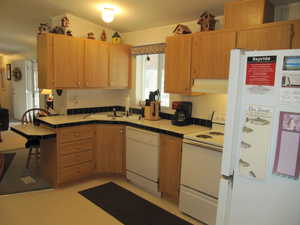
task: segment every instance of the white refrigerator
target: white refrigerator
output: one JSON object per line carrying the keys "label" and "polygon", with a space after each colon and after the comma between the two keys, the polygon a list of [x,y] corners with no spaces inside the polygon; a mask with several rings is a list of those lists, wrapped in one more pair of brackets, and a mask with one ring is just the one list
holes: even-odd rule
{"label": "white refrigerator", "polygon": [[300,225],[300,182],[299,178],[300,162],[300,50],[245,51],[235,48],[231,53],[226,125],[225,123],[225,139],[223,152],[217,216],[217,225]]}

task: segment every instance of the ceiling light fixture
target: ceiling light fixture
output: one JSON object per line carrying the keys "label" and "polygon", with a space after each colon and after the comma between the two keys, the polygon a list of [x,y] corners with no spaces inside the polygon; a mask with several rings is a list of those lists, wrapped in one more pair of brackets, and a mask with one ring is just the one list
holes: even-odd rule
{"label": "ceiling light fixture", "polygon": [[115,13],[116,13],[114,9],[115,8],[113,8],[106,7],[102,9],[102,18],[104,22],[109,23],[113,21],[114,19]]}

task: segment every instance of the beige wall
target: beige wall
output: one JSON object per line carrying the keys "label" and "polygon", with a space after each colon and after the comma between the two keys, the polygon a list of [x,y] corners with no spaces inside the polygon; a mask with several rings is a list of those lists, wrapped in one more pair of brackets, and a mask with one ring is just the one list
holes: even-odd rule
{"label": "beige wall", "polygon": [[[172,24],[170,25],[157,27],[148,29],[131,32],[122,33],[122,37],[124,42],[131,45],[136,46],[151,44],[157,43],[161,43],[165,42],[166,37],[172,35],[173,30],[175,29],[178,24],[177,22],[176,24]],[[192,32],[198,32],[200,29],[199,25],[197,24],[197,20],[193,20],[195,21],[191,21],[180,23],[186,25],[190,28]],[[217,22],[216,25],[216,29],[220,29],[223,28],[224,24],[224,17],[222,16],[218,16],[220,17],[216,17]]]}
{"label": "beige wall", "polygon": [[62,16],[67,16],[70,22],[68,30],[72,31],[73,36],[78,37],[82,37],[86,38],[87,37],[87,33],[92,32],[94,33],[97,40],[99,40],[103,30],[105,30],[105,31],[107,35],[107,41],[111,42],[111,38],[113,34],[115,31],[111,29],[91,22],[85,19],[81,18],[69,13],[65,13],[65,14],[54,17],[51,19],[51,23],[53,27],[56,26],[60,26],[61,22],[60,23]]}
{"label": "beige wall", "polygon": [[0,105],[3,107],[8,109],[11,114],[11,92],[11,83],[7,78],[6,64],[10,63],[9,58],[5,55],[1,55],[0,58],[0,80]]}

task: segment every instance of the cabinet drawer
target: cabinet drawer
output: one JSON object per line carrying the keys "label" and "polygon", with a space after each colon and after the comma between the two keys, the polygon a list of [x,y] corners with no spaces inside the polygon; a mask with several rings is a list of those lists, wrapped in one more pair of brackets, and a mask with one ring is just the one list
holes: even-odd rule
{"label": "cabinet drawer", "polygon": [[91,174],[93,170],[94,166],[94,163],[92,162],[87,162],[75,166],[71,166],[69,167],[63,168],[60,170],[59,179],[59,183],[65,183],[63,182],[73,181],[87,176]]}
{"label": "cabinet drawer", "polygon": [[65,155],[67,154],[79,152],[93,150],[94,146],[94,141],[91,137],[90,139],[83,140],[70,143],[63,144],[59,146],[59,151],[61,155]]}
{"label": "cabinet drawer", "polygon": [[77,127],[73,127],[63,128],[59,130],[59,142],[61,143],[65,143],[75,141],[82,139],[93,138],[95,134],[95,128],[92,126],[75,126]]}
{"label": "cabinet drawer", "polygon": [[61,168],[62,168],[79,164],[86,162],[92,161],[93,159],[93,151],[91,150],[88,151],[80,152],[67,155],[62,156],[61,159],[61,165],[60,163]]}

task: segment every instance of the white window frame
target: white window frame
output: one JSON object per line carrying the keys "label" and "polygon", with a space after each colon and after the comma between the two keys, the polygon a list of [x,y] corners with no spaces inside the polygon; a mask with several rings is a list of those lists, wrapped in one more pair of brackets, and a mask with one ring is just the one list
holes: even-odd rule
{"label": "white window frame", "polygon": [[[147,99],[147,96],[143,96],[145,87],[144,86],[144,69],[145,63],[144,63],[147,56],[148,55],[137,55],[136,58],[136,104],[139,105],[139,103],[142,99],[142,101],[146,100],[142,98],[146,97]],[[162,71],[164,70],[165,54],[163,53],[162,53],[156,55],[159,55],[158,63],[157,86],[160,90],[161,92],[162,80]],[[169,104],[168,106],[164,105],[161,105],[162,108],[169,108],[170,106],[170,98],[169,100]],[[150,57],[153,54],[149,54]]]}

